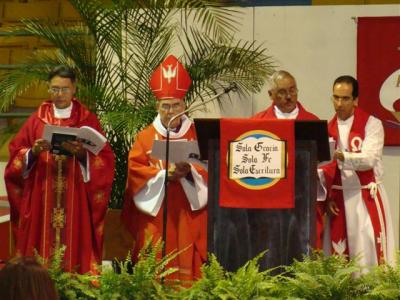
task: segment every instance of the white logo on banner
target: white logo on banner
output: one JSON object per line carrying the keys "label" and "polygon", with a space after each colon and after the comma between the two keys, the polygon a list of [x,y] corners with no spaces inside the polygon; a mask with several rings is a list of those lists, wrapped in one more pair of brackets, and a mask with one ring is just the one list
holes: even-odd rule
{"label": "white logo on banner", "polygon": [[230,158],[229,169],[229,179],[236,180],[246,178],[272,178],[274,179],[286,177],[285,159],[286,147],[285,141],[278,140],[270,137],[262,137],[260,138],[248,137],[239,141],[230,142],[229,160]]}

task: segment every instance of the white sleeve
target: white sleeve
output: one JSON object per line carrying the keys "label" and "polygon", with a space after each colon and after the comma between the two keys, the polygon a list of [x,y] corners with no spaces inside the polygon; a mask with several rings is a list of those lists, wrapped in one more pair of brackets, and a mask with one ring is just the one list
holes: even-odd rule
{"label": "white sleeve", "polygon": [[84,183],[86,183],[90,181],[90,174],[89,159],[89,155],[87,150],[86,153],[86,166],[84,165],[79,161],[80,168],[82,173]]}
{"label": "white sleeve", "polygon": [[381,158],[383,149],[384,141],[384,130],[381,121],[376,118],[371,116],[368,120],[365,129],[365,135],[364,140],[361,147],[361,152],[357,153],[351,152],[343,152],[344,156],[344,162],[340,165],[342,165],[343,170],[357,170],[361,171],[368,170],[374,167]]}
{"label": "white sleeve", "polygon": [[157,215],[161,207],[164,197],[165,170],[160,170],[155,177],[151,178],[146,184],[139,192],[134,195],[134,202],[137,208],[141,211],[149,215],[153,216]]}
{"label": "white sleeve", "polygon": [[327,192],[325,176],[323,170],[319,169],[317,169],[318,176],[317,191],[317,201],[325,201],[327,196]]}
{"label": "white sleeve", "polygon": [[27,178],[35,162],[32,163],[31,168],[28,169],[29,155],[29,154],[32,150],[33,149],[29,149],[28,152],[27,150],[24,156],[24,169],[22,173],[22,177],[25,179]]}
{"label": "white sleeve", "polygon": [[204,181],[203,178],[191,164],[191,172],[194,182],[189,181],[185,178],[180,179],[181,184],[193,211],[198,210],[206,206],[207,202],[208,193],[208,189],[207,185]]}

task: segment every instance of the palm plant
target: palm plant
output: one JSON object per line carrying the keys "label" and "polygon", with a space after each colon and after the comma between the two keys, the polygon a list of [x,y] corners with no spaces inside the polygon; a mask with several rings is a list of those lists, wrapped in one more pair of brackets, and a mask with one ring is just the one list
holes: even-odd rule
{"label": "palm plant", "polygon": [[234,39],[240,13],[231,7],[222,6],[216,1],[190,0],[145,0],[131,1],[123,0],[101,1],[69,0],[82,17],[82,22],[71,24],[26,20],[22,23],[25,31],[51,42],[56,50],[38,51],[17,69],[0,76],[0,110],[8,109],[17,95],[21,94],[30,86],[44,81],[49,70],[57,64],[66,64],[75,68],[80,78],[78,96],[91,110],[97,113],[116,155],[116,170],[111,207],[120,207],[123,199],[127,165],[127,154],[136,133],[151,122],[155,115],[155,100],[148,86],[148,81],[152,72],[173,49],[179,49],[184,52],[181,58],[194,82],[185,99],[189,107],[196,101],[202,101],[217,92],[221,86],[233,81],[237,82],[240,94],[247,95],[260,90],[267,76],[273,71],[273,59],[267,55],[264,47],[255,43]]}

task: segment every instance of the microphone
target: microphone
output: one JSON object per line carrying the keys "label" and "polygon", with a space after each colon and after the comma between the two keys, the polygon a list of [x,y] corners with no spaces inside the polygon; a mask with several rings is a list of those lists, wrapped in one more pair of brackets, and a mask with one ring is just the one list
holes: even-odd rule
{"label": "microphone", "polygon": [[167,128],[167,132],[171,130],[170,126],[173,121],[185,114],[189,112],[193,112],[199,110],[199,108],[221,96],[230,92],[231,91],[235,92],[238,90],[238,86],[236,82],[232,82],[229,86],[225,87],[221,92],[207,100],[191,107],[176,115],[171,118],[168,123]]}
{"label": "microphone", "polygon": [[[166,240],[167,232],[166,234],[167,224],[167,217],[168,205],[167,207],[168,199],[168,179],[169,157],[169,151],[170,133],[171,129],[170,126],[173,121],[185,114],[189,112],[193,112],[199,109],[199,108],[212,101],[224,94],[228,93],[231,91],[237,91],[238,87],[236,83],[232,82],[229,86],[223,89],[223,91],[207,100],[191,107],[176,115],[172,117],[169,121],[167,126],[166,139],[166,153],[165,166],[166,164],[165,170],[164,191],[164,195],[163,218],[163,234],[162,238],[163,238],[164,245],[162,249],[162,257],[165,257],[166,253]],[[207,169],[205,164],[201,163],[206,169]],[[196,158],[192,154],[192,159]],[[200,160],[197,161],[200,162]]]}

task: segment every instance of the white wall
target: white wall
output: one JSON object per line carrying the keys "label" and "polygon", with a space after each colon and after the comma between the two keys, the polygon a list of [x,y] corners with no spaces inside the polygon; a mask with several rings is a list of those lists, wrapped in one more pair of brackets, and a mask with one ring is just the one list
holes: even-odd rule
{"label": "white wall", "polygon": [[[298,6],[243,8],[245,14],[244,25],[238,37],[249,40],[254,39],[264,43],[270,54],[275,58],[278,68],[288,70],[296,77],[299,90],[299,99],[306,108],[316,114],[322,119],[330,119],[334,112],[330,99],[333,80],[340,75],[348,74],[356,77],[356,34],[357,28],[356,17],[367,16],[400,16],[400,5],[354,5],[349,6]],[[393,221],[395,226],[397,243],[399,239],[399,212],[400,154],[400,147],[385,147],[383,156],[385,171],[384,181],[391,203]],[[217,106],[208,106],[213,112],[206,114],[199,113],[195,116],[212,117],[247,117],[265,108],[270,102],[267,93],[267,86],[262,91],[251,99],[240,99],[232,103],[226,102],[222,110]]]}

